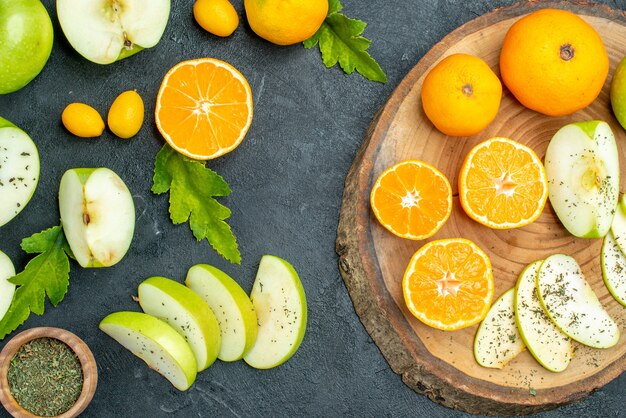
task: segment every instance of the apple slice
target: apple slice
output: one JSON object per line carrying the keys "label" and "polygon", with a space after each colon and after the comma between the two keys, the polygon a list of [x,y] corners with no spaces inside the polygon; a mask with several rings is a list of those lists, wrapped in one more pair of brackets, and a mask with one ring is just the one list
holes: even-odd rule
{"label": "apple slice", "polygon": [[607,288],[614,298],[621,304],[626,306],[626,257],[614,238],[611,230],[605,237],[603,242],[601,258],[603,278]]}
{"label": "apple slice", "polygon": [[108,168],[78,168],[66,171],[61,180],[59,191],[59,204],[60,214],[66,238],[79,264],[83,267],[109,267],[119,262],[125,255],[133,238],[135,222],[135,210],[131,193],[118,175]]}
{"label": "apple slice", "polygon": [[545,162],[550,201],[563,226],[574,236],[588,238],[596,238],[605,236],[611,226],[617,202],[619,189],[619,156],[614,136],[608,124],[601,121],[588,121],[566,125],[553,136],[546,151]]}
{"label": "apple slice", "polygon": [[147,314],[135,312],[117,312],[109,315],[101,321],[99,328],[118,342],[124,347],[143,360],[146,364],[169,380],[175,388],[182,391],[187,390],[195,380],[197,372],[197,364],[193,353],[189,345],[179,333],[166,323]]}
{"label": "apple slice", "polygon": [[155,46],[163,35],[170,13],[170,0],[57,0],[57,13],[62,30],[73,48],[86,59],[99,64],[109,64],[129,56],[143,49]]}
{"label": "apple slice", "polygon": [[611,227],[611,229],[615,243],[618,245],[622,252],[625,252],[626,248],[626,195],[622,195],[622,196],[616,208]]}
{"label": "apple slice", "polygon": [[16,286],[7,280],[11,278],[16,274],[13,264],[7,255],[0,250],[0,321],[1,321],[11,305]]}
{"label": "apple slice", "polygon": [[474,342],[474,355],[477,362],[484,367],[501,369],[509,362],[525,349],[524,343],[518,331],[515,316],[514,307],[515,289],[513,288],[505,292],[494,302],[489,311],[477,330]]}
{"label": "apple slice", "polygon": [[553,372],[561,372],[567,368],[574,354],[574,349],[571,339],[560,331],[546,314],[538,298],[536,288],[537,277],[543,259],[530,264],[523,270],[518,279],[515,290],[515,317],[520,334],[527,348],[534,358],[546,369]]}
{"label": "apple slice", "polygon": [[6,224],[21,212],[30,200],[36,188],[39,178],[40,162],[37,148],[31,138],[23,131],[5,119],[0,118],[0,226]]}
{"label": "apple slice", "polygon": [[139,302],[144,312],[166,322],[180,333],[190,345],[196,359],[198,371],[206,370],[216,359],[221,347],[220,329],[216,318],[212,311],[198,295],[184,285],[163,277],[151,277],[140,284],[138,291]]}
{"label": "apple slice", "polygon": [[561,254],[556,254],[545,259],[540,268],[537,278],[536,286],[540,302],[548,316],[561,331],[576,341],[594,348],[606,348],[614,346],[618,342],[620,335],[619,328],[603,307],[590,286],[585,279],[579,265],[572,257]]}
{"label": "apple slice", "polygon": [[223,361],[229,362],[239,360],[246,354],[256,340],[258,328],[257,323],[257,317],[252,304],[248,296],[238,283],[225,273],[215,267],[204,264],[194,265],[189,269],[186,280],[186,285],[203,299],[215,314],[221,331],[221,348],[217,358]]}
{"label": "apple slice", "polygon": [[251,299],[257,314],[259,330],[255,344],[244,357],[244,361],[254,368],[261,369],[267,369],[278,366],[286,361],[295,353],[303,339],[305,333],[307,320],[307,305],[304,290],[296,271],[287,261],[271,255],[264,255],[261,260],[251,294]]}

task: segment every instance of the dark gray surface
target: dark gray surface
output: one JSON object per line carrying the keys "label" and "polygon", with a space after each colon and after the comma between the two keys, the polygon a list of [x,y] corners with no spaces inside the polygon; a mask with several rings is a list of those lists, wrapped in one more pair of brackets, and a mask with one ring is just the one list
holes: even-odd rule
{"label": "dark gray surface", "polygon": [[[89,63],[72,50],[58,26],[53,0],[44,0],[55,27],[55,43],[51,58],[41,75],[20,92],[0,97],[0,115],[19,125],[35,139],[41,153],[41,179],[33,200],[15,220],[0,229],[0,246],[21,270],[29,258],[18,248],[21,238],[59,223],[56,196],[60,176],[68,168],[106,166],[120,174],[133,193],[138,213],[134,243],[124,260],[114,268],[85,270],[72,263],[70,291],[56,310],[48,306],[44,317],[31,317],[21,330],[36,326],[57,326],[76,332],[92,349],[100,368],[97,394],[84,417],[239,416],[333,416],[337,415],[443,417],[464,415],[440,406],[409,390],[390,369],[359,321],[338,272],[334,243],[344,179],[371,118],[403,77],[438,40],[463,23],[509,1],[422,1],[388,0],[381,2],[343,1],[345,14],[369,22],[365,35],[373,41],[370,51],[388,73],[388,85],[368,82],[358,75],[346,76],[338,68],[324,69],[317,50],[306,50],[300,45],[279,48],[255,36],[244,21],[242,1],[233,1],[243,21],[232,37],[221,40],[202,31],[193,20],[190,0],[174,0],[171,18],[162,41],[154,48],[107,67]],[[300,274],[309,302],[308,330],[299,352],[286,364],[269,371],[256,371],[242,362],[228,363],[217,362],[201,375],[189,391],[182,393],[97,329],[99,320],[112,311],[139,309],[131,298],[141,280],[156,274],[182,281],[190,265],[207,262],[225,270],[249,291],[261,256],[267,252],[290,260]],[[234,193],[221,201],[234,211],[230,223],[237,235],[243,258],[241,266],[228,265],[205,242],[196,243],[187,225],[173,226],[168,217],[167,197],[150,194],[153,160],[163,141],[154,126],[153,112],[156,93],[166,71],[181,60],[207,56],[227,60],[243,72],[252,87],[255,105],[254,122],[244,142],[234,152],[207,164],[229,181]],[[146,103],[146,123],[138,136],[128,141],[116,139],[107,131],[100,139],[79,139],[66,132],[59,121],[62,110],[70,101],[88,102],[105,115],[115,96],[126,89],[137,89]],[[625,416],[626,376],[622,376],[584,401],[540,416],[550,417],[581,416],[590,417]],[[624,9],[624,2],[606,2]]]}

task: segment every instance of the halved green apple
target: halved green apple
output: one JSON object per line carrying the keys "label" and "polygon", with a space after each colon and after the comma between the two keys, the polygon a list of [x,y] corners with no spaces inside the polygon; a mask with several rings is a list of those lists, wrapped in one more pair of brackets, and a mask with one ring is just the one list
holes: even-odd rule
{"label": "halved green apple", "polygon": [[474,339],[474,355],[477,362],[484,367],[501,369],[509,362],[525,349],[525,345],[519,333],[515,318],[514,305],[515,289],[513,288],[505,292],[494,302],[486,316],[479,326]]}
{"label": "halved green apple", "polygon": [[135,224],[135,210],[132,196],[126,185],[118,175],[108,168],[77,168],[66,171],[61,180],[59,191],[59,207],[65,235],[75,258],[82,267],[108,267],[117,263],[123,258],[130,246],[133,237]]}
{"label": "halved green apple", "polygon": [[244,361],[254,368],[261,369],[267,369],[278,366],[288,360],[297,350],[305,334],[307,319],[307,306],[304,290],[296,271],[286,260],[270,255],[264,255],[261,260],[250,297],[257,314],[259,329],[255,344],[244,357]]}
{"label": "halved green apple", "polygon": [[606,348],[614,346],[619,341],[620,333],[617,325],[602,305],[586,280],[578,264],[572,257],[561,254],[555,254],[545,259],[540,268],[536,283],[539,300],[545,311],[556,326],[564,333],[576,341],[594,348]]}
{"label": "halved green apple", "polygon": [[567,125],[560,129],[552,138],[546,151],[545,165],[548,182],[549,197],[551,204],[564,227],[574,236],[588,238],[604,237],[610,228],[617,203],[619,188],[619,155],[612,130],[605,121],[587,121]]}
{"label": "halved green apple", "polygon": [[605,236],[602,248],[601,258],[603,278],[608,290],[619,303],[626,306],[626,257],[615,240],[611,231]]}
{"label": "halved green apple", "polygon": [[0,319],[1,321],[11,305],[16,286],[12,283],[7,280],[11,278],[16,274],[12,261],[4,252],[0,251]]}
{"label": "halved green apple", "polygon": [[221,348],[218,356],[220,360],[229,362],[239,360],[247,353],[256,340],[258,327],[256,314],[253,306],[248,296],[238,283],[225,273],[215,267],[204,264],[194,265],[189,269],[186,280],[186,285],[203,299],[215,314],[221,331]]}
{"label": "halved green apple", "polygon": [[99,328],[145,362],[150,367],[165,377],[179,390],[183,391],[188,389],[195,380],[197,372],[197,364],[193,353],[189,345],[179,333],[166,323],[145,313],[131,312],[117,312],[109,315],[101,321]]}
{"label": "halved green apple", "polygon": [[198,295],[184,285],[163,277],[152,277],[139,284],[138,295],[139,303],[145,313],[163,320],[179,332],[189,344],[197,361],[198,371],[206,370],[215,360],[220,350],[221,341],[219,324],[211,309]]}
{"label": "halved green apple", "polygon": [[70,44],[81,55],[91,61],[100,64],[109,64],[156,45],[163,35],[170,13],[170,0],[57,0],[57,13],[61,27]]}
{"label": "halved green apple", "polygon": [[571,339],[560,331],[546,314],[538,298],[536,288],[537,276],[543,260],[539,260],[528,265],[521,273],[516,284],[514,305],[515,311],[515,317],[520,334],[527,348],[534,358],[546,369],[553,372],[560,372],[566,369],[574,353],[574,349]]}

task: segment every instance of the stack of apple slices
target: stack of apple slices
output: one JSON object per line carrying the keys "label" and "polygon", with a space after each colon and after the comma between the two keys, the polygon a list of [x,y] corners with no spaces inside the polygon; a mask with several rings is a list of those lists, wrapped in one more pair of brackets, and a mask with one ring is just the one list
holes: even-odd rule
{"label": "stack of apple slices", "polygon": [[479,327],[474,341],[474,354],[477,362],[484,367],[502,368],[526,347],[536,360],[547,370],[558,372],[565,370],[569,364],[574,352],[572,340],[594,348],[608,348],[617,344],[620,336],[618,326],[603,307],[587,282],[578,264],[571,256],[556,254],[535,262],[526,267],[519,277],[516,287],[506,292],[496,301]]}
{"label": "stack of apple slices", "polygon": [[131,312],[119,312],[108,315],[100,324],[100,329],[109,335],[165,377],[179,390],[186,390],[192,385],[198,372],[206,369],[218,358],[223,361],[230,362],[242,359],[254,368],[266,369],[278,366],[288,360],[297,350],[304,336],[307,317],[307,308],[305,294],[297,273],[289,263],[277,257],[266,255],[261,260],[250,298],[235,280],[216,268],[205,264],[193,266],[188,272],[185,286],[175,281],[162,277],[152,277],[141,283],[138,290],[138,300],[145,313]]}

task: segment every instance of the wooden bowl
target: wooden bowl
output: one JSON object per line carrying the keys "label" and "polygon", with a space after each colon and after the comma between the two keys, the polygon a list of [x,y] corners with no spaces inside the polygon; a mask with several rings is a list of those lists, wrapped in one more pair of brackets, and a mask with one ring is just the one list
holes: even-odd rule
{"label": "wooden bowl", "polygon": [[22,345],[39,338],[52,338],[61,341],[70,347],[76,354],[81,364],[83,375],[83,385],[81,394],[73,406],[67,411],[56,418],[74,418],[84,411],[94,396],[97,384],[97,366],[93,354],[84,341],[71,332],[62,329],[49,327],[40,327],[24,331],[12,338],[0,353],[0,401],[4,407],[13,417],[26,418],[39,418],[35,415],[21,407],[10,392],[8,380],[8,368],[13,357]]}

